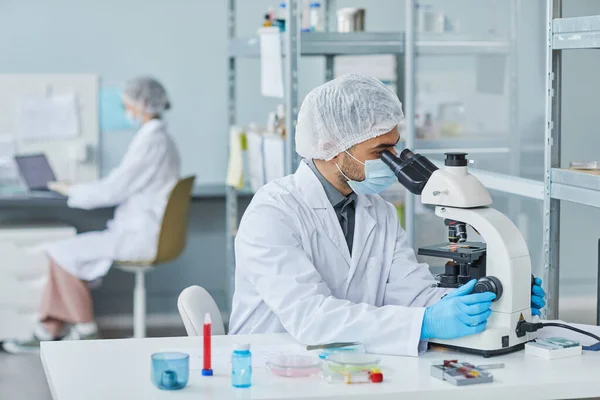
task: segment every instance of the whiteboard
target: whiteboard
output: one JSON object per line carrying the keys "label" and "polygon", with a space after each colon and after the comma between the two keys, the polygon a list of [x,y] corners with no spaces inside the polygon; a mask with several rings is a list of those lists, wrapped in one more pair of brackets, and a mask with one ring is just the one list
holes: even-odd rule
{"label": "whiteboard", "polygon": [[[99,80],[97,75],[89,74],[0,74],[0,140],[14,140],[17,154],[45,153],[56,175],[58,180],[83,181],[89,181],[97,179],[99,175],[99,141],[98,92]],[[76,137],[29,140],[23,139],[19,133],[19,108],[25,99],[58,96],[71,93],[75,94],[78,114],[79,129]]]}

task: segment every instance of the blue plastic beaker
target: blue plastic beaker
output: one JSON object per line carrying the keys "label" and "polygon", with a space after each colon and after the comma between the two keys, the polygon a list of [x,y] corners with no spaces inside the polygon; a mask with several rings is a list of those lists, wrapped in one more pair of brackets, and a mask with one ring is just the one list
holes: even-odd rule
{"label": "blue plastic beaker", "polygon": [[151,376],[153,384],[158,388],[162,390],[177,390],[182,389],[187,385],[189,377],[189,355],[187,354],[174,352],[165,352],[161,353],[156,353],[151,355],[152,365],[152,372]]}

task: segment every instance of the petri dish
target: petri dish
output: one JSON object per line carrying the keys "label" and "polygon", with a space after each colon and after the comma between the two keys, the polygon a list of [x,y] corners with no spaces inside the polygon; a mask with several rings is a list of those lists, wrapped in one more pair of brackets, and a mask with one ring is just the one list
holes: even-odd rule
{"label": "petri dish", "polygon": [[319,358],[324,360],[328,358],[330,355],[338,353],[347,352],[352,352],[365,353],[364,345],[360,344],[355,344],[357,345],[352,345],[341,347],[321,350],[318,355]]}
{"label": "petri dish", "polygon": [[266,362],[267,371],[268,369],[273,375],[285,377],[306,377],[320,373],[321,367],[321,361],[312,356],[298,355],[280,355],[269,358]]}
{"label": "petri dish", "polygon": [[329,355],[325,361],[325,368],[323,369],[338,373],[349,373],[375,369],[379,368],[380,360],[379,358],[371,354],[355,352],[340,352]]}

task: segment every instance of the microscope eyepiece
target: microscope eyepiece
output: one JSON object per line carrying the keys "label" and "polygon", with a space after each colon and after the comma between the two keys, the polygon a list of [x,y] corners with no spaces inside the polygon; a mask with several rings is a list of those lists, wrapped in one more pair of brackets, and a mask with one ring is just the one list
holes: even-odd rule
{"label": "microscope eyepiece", "polygon": [[399,156],[400,160],[405,161],[407,161],[414,157],[414,153],[409,149],[404,149],[400,154]]}
{"label": "microscope eyepiece", "polygon": [[463,167],[467,166],[468,162],[467,158],[465,157],[469,154],[468,153],[460,152],[447,152],[449,153],[445,153],[445,166],[456,167]]}
{"label": "microscope eyepiece", "polygon": [[383,152],[381,156],[382,161],[394,172],[400,183],[408,189],[411,193],[420,195],[425,185],[432,174],[438,168],[426,158],[422,155],[413,153],[410,149],[405,149],[397,156],[388,151]]}

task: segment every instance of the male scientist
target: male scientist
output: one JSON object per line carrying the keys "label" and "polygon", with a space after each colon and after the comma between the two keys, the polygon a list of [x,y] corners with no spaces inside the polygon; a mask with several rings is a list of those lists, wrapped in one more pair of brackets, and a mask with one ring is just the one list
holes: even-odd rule
{"label": "male scientist", "polygon": [[[314,89],[306,96],[299,113],[296,138],[296,151],[304,158],[295,174],[273,181],[259,190],[242,218],[235,243],[236,259],[235,289],[230,326],[230,334],[287,332],[301,343],[362,342],[369,352],[415,356],[424,350],[427,339],[451,339],[482,332],[486,328],[494,293],[471,294],[475,280],[455,290],[437,288],[427,265],[419,263],[398,220],[396,209],[377,195],[396,181],[395,174],[379,159],[383,151],[394,152],[399,139],[398,125],[403,117],[400,100],[394,93],[374,78],[351,74],[336,79]],[[544,304],[539,278],[533,290],[532,305],[536,314]]]}

